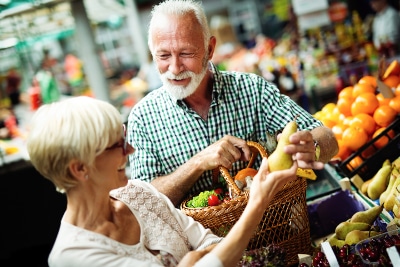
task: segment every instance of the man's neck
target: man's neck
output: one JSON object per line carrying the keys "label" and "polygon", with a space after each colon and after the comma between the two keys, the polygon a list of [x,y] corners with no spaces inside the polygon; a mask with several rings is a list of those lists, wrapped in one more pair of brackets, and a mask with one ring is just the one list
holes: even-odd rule
{"label": "man's neck", "polygon": [[199,86],[193,94],[188,97],[184,99],[184,102],[192,109],[197,113],[205,120],[207,119],[209,108],[211,104],[212,98],[212,90],[213,86],[212,79],[210,74],[212,73],[208,72]]}

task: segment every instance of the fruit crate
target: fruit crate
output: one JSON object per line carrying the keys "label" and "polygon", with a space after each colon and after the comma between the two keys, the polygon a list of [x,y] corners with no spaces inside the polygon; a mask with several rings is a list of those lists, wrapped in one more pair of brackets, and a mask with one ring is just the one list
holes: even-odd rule
{"label": "fruit crate", "polygon": [[[351,178],[357,175],[364,181],[365,181],[373,177],[377,171],[381,168],[383,163],[385,159],[394,160],[400,156],[400,116],[396,116],[398,117],[383,131],[377,136],[368,142],[364,145],[357,151],[352,154],[347,158],[341,162],[336,165],[337,171],[346,177]],[[389,139],[388,144],[383,147],[379,149],[376,147],[375,143],[378,139],[386,137]],[[350,164],[352,160],[357,157],[361,157],[362,162],[359,166],[354,167]],[[365,154],[371,149],[376,150],[372,155],[368,156]],[[394,133],[394,137],[392,139],[389,134],[393,129]]]}
{"label": "fruit crate", "polygon": [[[398,266],[399,260],[400,258],[398,248],[400,248],[400,229],[397,229],[380,234],[361,241],[355,245],[355,251],[361,258],[365,266],[375,267],[382,266]],[[380,262],[378,259],[370,260],[366,257],[371,256],[375,257],[370,253],[374,253],[376,258],[378,258],[381,254],[383,258],[385,258],[387,262]],[[391,249],[393,253],[388,253],[387,248]],[[369,251],[370,255],[367,255]]]}

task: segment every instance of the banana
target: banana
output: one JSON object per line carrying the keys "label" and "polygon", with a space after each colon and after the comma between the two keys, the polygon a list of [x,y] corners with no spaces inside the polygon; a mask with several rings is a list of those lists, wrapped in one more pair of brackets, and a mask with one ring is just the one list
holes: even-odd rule
{"label": "banana", "polygon": [[303,178],[306,178],[312,180],[316,180],[317,177],[315,173],[312,169],[308,169],[298,168],[297,171],[297,176],[299,176]]}

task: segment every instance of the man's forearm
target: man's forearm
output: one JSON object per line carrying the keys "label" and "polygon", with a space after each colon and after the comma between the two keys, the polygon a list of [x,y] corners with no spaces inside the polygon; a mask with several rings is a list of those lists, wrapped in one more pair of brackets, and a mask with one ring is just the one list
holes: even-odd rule
{"label": "man's forearm", "polygon": [[156,187],[158,191],[166,195],[173,203],[177,207],[183,200],[183,199],[187,194],[204,171],[199,168],[196,163],[190,160],[175,171],[169,175],[163,176],[158,177],[151,182],[152,185]]}

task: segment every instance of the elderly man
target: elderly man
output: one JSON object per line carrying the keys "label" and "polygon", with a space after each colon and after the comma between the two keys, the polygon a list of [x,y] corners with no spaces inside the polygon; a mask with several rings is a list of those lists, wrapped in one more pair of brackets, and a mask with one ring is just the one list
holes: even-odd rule
{"label": "elderly man", "polygon": [[[338,148],[337,142],[331,131],[288,97],[281,94],[275,85],[254,74],[219,71],[211,61],[216,45],[216,38],[211,35],[204,11],[199,3],[194,1],[179,1],[167,0],[153,8],[149,27],[148,40],[150,50],[155,60],[163,82],[163,86],[149,94],[133,107],[128,119],[128,140],[137,150],[129,157],[133,177],[138,177],[152,183],[158,190],[168,196],[177,206],[187,194],[205,190],[213,185],[213,170],[221,166],[231,169],[233,173],[245,167],[250,156],[250,150],[245,141],[266,141],[268,137],[281,131],[287,123],[295,118],[300,130],[290,137],[291,144],[285,147],[285,152],[291,154],[297,161],[299,167],[319,169],[335,155]],[[261,165],[259,160],[253,167],[257,168]]]}

